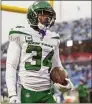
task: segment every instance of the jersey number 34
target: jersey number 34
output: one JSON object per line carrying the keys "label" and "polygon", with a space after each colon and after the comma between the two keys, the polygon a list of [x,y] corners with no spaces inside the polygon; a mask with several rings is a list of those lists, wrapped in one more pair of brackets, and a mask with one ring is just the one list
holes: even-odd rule
{"label": "jersey number 34", "polygon": [[52,65],[52,64],[51,60],[54,53],[53,49],[46,57],[45,57],[43,61],[42,60],[42,48],[40,46],[28,45],[27,50],[26,48],[26,53],[32,53],[32,51],[35,51],[37,54],[34,56],[32,56],[32,60],[37,62],[35,63],[37,64],[33,65],[29,62],[25,62],[25,66],[26,70],[32,70],[39,71],[41,68],[41,62],[43,66],[51,67]]}

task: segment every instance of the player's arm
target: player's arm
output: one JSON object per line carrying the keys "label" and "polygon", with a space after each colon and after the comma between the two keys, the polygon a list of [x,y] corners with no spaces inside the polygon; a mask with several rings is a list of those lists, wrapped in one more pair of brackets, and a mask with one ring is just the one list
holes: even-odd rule
{"label": "player's arm", "polygon": [[55,47],[54,52],[54,54],[52,58],[52,69],[55,67],[61,67],[62,70],[64,70],[63,66],[62,66],[59,54],[59,47]]}
{"label": "player's arm", "polygon": [[74,87],[70,79],[68,78],[67,77],[68,77],[68,73],[67,72],[63,67],[61,63],[61,61],[59,55],[59,47],[56,47],[54,51],[54,55],[52,59],[52,69],[55,67],[60,67],[61,69],[61,70],[65,71],[66,74],[66,78],[65,78],[67,82],[67,84],[66,85],[62,85],[58,83],[56,83],[54,84],[56,88],[57,87],[62,93],[67,91],[71,89],[74,89]]}
{"label": "player's arm", "polygon": [[[9,46],[7,51],[7,55],[6,68],[6,82],[8,90],[9,97],[15,96],[9,100],[14,99],[16,99],[17,94],[16,89],[17,85],[16,76],[17,72],[16,74],[17,70],[17,68],[19,63],[20,55],[21,48],[18,41],[19,39],[18,40],[19,37],[18,37],[16,33],[15,36],[10,36],[10,41]],[[12,100],[11,103],[13,103]]]}

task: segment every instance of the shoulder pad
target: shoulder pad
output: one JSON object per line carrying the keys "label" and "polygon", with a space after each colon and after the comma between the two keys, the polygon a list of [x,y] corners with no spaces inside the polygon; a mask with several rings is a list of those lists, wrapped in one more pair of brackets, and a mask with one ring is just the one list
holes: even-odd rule
{"label": "shoulder pad", "polygon": [[52,39],[55,39],[57,42],[58,47],[60,44],[60,35],[55,32],[53,32],[49,31],[50,34]]}
{"label": "shoulder pad", "polygon": [[51,37],[55,39],[60,39],[60,38],[59,34],[58,34],[54,32],[52,33],[55,34]]}
{"label": "shoulder pad", "polygon": [[54,32],[48,31],[49,35],[50,33],[51,38],[57,39],[61,39],[60,38],[59,34],[58,34]]}
{"label": "shoulder pad", "polygon": [[30,35],[30,33],[28,29],[23,26],[16,26],[16,27],[11,29],[9,33],[9,35],[16,34],[20,34],[18,35],[22,34],[26,35]]}

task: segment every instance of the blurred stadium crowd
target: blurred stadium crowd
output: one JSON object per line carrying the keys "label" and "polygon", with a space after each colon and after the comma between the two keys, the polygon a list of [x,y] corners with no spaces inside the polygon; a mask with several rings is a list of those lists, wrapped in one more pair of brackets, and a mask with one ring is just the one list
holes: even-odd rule
{"label": "blurred stadium crowd", "polygon": [[60,34],[60,35],[62,38],[64,34],[65,37],[65,34],[68,38],[66,39],[71,39],[75,41],[80,40],[87,40],[91,39],[91,34],[92,30],[91,25],[92,27],[91,19],[89,18],[85,18],[87,19],[81,19],[67,22],[65,21],[61,23],[56,23],[56,25],[54,25],[51,29],[51,31],[55,31],[56,33]]}
{"label": "blurred stadium crowd", "polygon": [[[56,23],[51,29],[51,31],[55,31],[55,32],[60,34],[61,39],[60,50],[60,55],[61,61],[63,65],[68,72],[71,79],[76,88],[78,87],[80,78],[82,78],[84,79],[89,92],[89,95],[88,100],[90,102],[92,102],[92,98],[89,96],[92,96],[92,64],[92,46],[92,40],[91,42],[92,36],[92,19],[90,18],[84,18],[86,19],[81,19],[72,21],[68,21],[68,22],[65,21],[61,23]],[[7,90],[5,79],[5,66],[7,54],[7,50],[9,42],[5,42],[7,43],[2,44],[1,51],[1,83],[1,93],[2,97],[8,97]],[[67,42],[68,40],[72,40],[73,41],[73,45],[69,47],[67,46]]]}

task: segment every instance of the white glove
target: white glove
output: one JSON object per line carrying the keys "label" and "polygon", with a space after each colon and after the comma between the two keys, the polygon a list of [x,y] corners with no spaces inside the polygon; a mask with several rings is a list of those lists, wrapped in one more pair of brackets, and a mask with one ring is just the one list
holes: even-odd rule
{"label": "white glove", "polygon": [[63,93],[68,91],[69,90],[74,90],[74,86],[70,79],[66,78],[67,83],[68,82],[66,86],[65,84],[65,86],[58,83],[56,83],[53,85],[57,88],[58,88],[59,91]]}
{"label": "white glove", "polygon": [[12,96],[10,99],[9,103],[21,103],[17,96]]}

